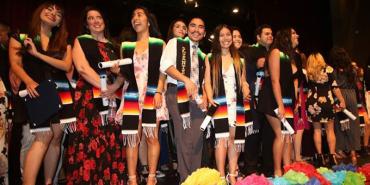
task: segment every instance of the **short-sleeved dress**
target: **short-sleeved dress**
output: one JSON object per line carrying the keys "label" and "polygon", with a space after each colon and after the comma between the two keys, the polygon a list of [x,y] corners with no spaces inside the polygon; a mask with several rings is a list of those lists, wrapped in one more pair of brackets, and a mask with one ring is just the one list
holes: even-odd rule
{"label": "short-sleeved dress", "polygon": [[[293,78],[293,74],[291,64],[291,60],[289,56],[282,52],[280,52],[280,79],[281,93],[285,110],[285,117],[293,128],[293,111],[295,103],[295,95]],[[265,79],[265,82],[262,87],[262,91],[260,93],[260,98],[259,102],[257,106],[257,110],[265,114],[275,117],[277,117],[274,110],[278,108],[278,104],[277,104],[272,88],[271,76],[267,76]],[[266,66],[268,70],[268,63],[267,61]]]}
{"label": "short-sleeved dress", "polygon": [[309,79],[308,84],[308,92],[306,104],[307,113],[309,122],[318,122],[325,123],[329,121],[329,120],[333,120],[335,115],[333,107],[334,105],[334,99],[333,95],[332,88],[337,87],[337,84],[333,76],[333,68],[329,66],[325,66],[322,70],[318,81],[314,81],[311,79]]}

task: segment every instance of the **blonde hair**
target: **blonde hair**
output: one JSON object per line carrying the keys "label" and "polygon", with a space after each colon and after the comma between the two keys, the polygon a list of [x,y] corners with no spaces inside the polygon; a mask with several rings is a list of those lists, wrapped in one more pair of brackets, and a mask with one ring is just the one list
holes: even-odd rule
{"label": "blonde hair", "polygon": [[323,69],[327,66],[323,57],[320,53],[310,54],[307,60],[307,65],[306,70],[307,68],[307,73],[308,79],[317,82],[318,80],[319,82],[322,75]]}

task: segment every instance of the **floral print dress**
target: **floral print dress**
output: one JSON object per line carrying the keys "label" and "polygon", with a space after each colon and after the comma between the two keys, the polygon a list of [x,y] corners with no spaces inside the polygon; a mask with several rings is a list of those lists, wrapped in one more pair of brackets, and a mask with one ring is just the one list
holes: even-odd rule
{"label": "floral print dress", "polygon": [[[76,130],[75,132],[69,135],[67,151],[66,152],[66,167],[67,185],[72,185],[76,184],[81,185],[124,185],[124,171],[125,167],[124,160],[124,149],[122,139],[120,124],[110,123],[103,125],[101,116],[100,116],[98,107],[101,103],[98,104],[94,98],[92,87],[87,81],[80,76],[77,82],[75,93],[75,102],[74,107],[77,115]],[[96,41],[99,53],[85,51],[85,55],[91,55],[92,54],[101,55],[104,61],[112,60],[115,58],[110,58],[106,52],[111,51],[113,46],[109,43],[104,43]],[[100,62],[98,61],[88,61],[92,67],[92,62]]]}
{"label": "floral print dress", "polygon": [[309,88],[308,92],[306,105],[308,117],[308,122],[318,122],[325,123],[329,121],[334,119],[334,100],[332,88],[337,87],[337,84],[333,76],[333,68],[327,65],[321,72],[318,77],[318,80],[315,81],[309,78],[308,84],[308,88]]}
{"label": "floral print dress", "polygon": [[[145,96],[147,88],[148,72],[149,52],[148,48],[146,51],[140,54],[135,51],[133,58],[134,60],[134,67],[136,82],[138,87],[139,97],[139,101],[140,113],[143,109]],[[168,112],[164,96],[165,93],[162,93],[162,107],[156,110],[157,120],[157,121],[168,120],[169,118]],[[141,119],[141,114],[140,115],[140,121]]]}

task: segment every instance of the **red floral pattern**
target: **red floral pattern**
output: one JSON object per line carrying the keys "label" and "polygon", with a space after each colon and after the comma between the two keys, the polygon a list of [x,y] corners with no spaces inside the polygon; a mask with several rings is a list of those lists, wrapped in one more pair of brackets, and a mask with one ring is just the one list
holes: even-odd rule
{"label": "red floral pattern", "polygon": [[[81,184],[118,185],[123,185],[124,183],[123,173],[125,169],[124,158],[124,149],[122,145],[122,136],[120,133],[120,126],[116,124],[109,124],[106,126],[102,126],[101,122],[101,118],[97,109],[95,106],[91,86],[81,76],[77,83],[75,101],[75,110],[77,115],[77,132],[70,134],[66,157],[67,167],[67,185]],[[98,44],[99,50],[99,54],[103,56],[104,60],[109,60],[108,55],[103,53],[105,45],[103,44]]]}

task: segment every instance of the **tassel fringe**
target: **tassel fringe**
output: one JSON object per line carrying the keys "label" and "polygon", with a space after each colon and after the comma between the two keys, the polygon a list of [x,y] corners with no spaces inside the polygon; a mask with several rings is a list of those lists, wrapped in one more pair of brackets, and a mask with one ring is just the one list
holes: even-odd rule
{"label": "tassel fringe", "polygon": [[138,134],[124,134],[123,141],[123,145],[125,146],[129,145],[127,146],[131,148],[137,147],[135,146],[140,142],[140,138],[139,138]]}
{"label": "tassel fringe", "polygon": [[235,145],[234,149],[238,152],[241,153],[239,152],[244,152],[244,146],[245,148],[244,143],[236,143],[238,144],[233,144]]}
{"label": "tassel fringe", "polygon": [[190,113],[185,114],[181,115],[181,116],[183,120],[183,127],[184,129],[191,128],[190,117]]}
{"label": "tassel fringe", "polygon": [[154,127],[143,126],[143,131],[146,137],[151,138],[155,138],[156,136],[155,132],[155,128],[156,128],[154,124]]}
{"label": "tassel fringe", "polygon": [[246,132],[246,136],[248,136],[259,133],[259,130],[258,129],[254,129],[253,127],[253,123],[249,124],[247,124],[245,131]]}
{"label": "tassel fringe", "polygon": [[215,148],[221,147],[219,146],[222,140],[223,142],[224,140],[224,146],[223,147],[227,148],[228,147],[228,143],[229,139],[228,137],[224,137],[220,138],[216,138],[215,143]]}

